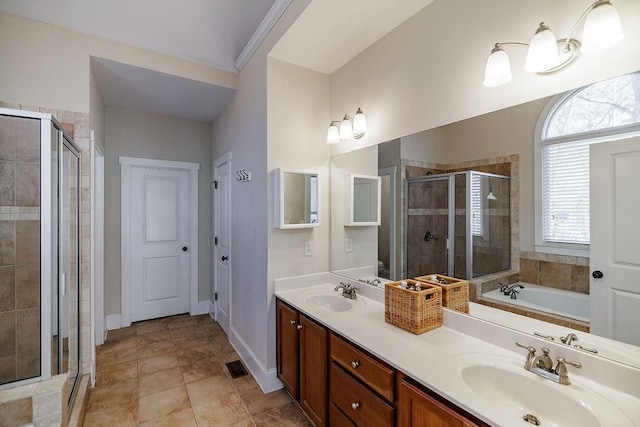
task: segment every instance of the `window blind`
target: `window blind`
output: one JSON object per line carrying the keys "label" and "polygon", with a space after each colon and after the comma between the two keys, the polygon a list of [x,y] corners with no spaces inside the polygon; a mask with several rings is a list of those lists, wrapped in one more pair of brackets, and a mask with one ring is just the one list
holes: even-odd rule
{"label": "window blind", "polygon": [[545,241],[566,243],[589,244],[590,240],[589,219],[589,148],[590,142],[582,141],[543,146],[543,175],[543,235]]}
{"label": "window blind", "polygon": [[482,181],[481,176],[471,174],[471,210],[472,214],[471,223],[472,235],[481,236],[483,235],[483,231],[482,190]]}

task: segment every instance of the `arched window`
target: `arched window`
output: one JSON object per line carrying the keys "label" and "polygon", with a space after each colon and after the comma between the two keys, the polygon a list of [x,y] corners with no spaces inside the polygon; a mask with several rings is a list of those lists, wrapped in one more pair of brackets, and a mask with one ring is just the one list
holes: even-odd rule
{"label": "arched window", "polygon": [[554,99],[540,118],[537,137],[537,183],[536,202],[538,214],[536,224],[536,249],[545,252],[573,254],[588,250],[590,240],[589,229],[589,144],[625,138],[640,133],[640,71],[607,80],[574,90]]}

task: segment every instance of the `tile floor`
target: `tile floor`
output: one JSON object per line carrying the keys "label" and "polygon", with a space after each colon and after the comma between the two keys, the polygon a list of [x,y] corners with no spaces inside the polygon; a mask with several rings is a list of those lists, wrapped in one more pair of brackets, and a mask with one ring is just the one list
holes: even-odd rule
{"label": "tile floor", "polygon": [[116,426],[305,426],[312,425],[282,389],[265,395],[250,374],[233,380],[224,364],[239,359],[220,326],[207,315],[197,316],[181,315],[136,323],[132,327],[110,331],[105,344],[97,348],[96,387],[90,390],[84,423],[88,427]]}

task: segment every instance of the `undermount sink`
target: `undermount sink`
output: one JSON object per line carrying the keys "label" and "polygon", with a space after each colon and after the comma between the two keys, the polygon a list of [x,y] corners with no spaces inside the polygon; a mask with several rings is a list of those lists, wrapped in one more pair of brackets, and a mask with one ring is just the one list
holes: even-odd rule
{"label": "undermount sink", "polygon": [[337,312],[342,312],[364,307],[365,303],[362,299],[358,299],[352,300],[344,297],[337,292],[330,294],[326,291],[317,291],[305,294],[302,298],[303,303],[310,306],[317,307],[328,311]]}
{"label": "undermount sink", "polygon": [[522,361],[499,355],[479,353],[468,353],[452,359],[451,363],[455,364],[459,375],[458,381],[469,391],[473,393],[473,399],[482,401],[483,406],[495,410],[497,419],[510,426],[522,426],[533,425],[533,417],[539,421],[539,425],[556,427],[567,426],[595,427],[602,426],[634,426],[633,422],[603,394],[597,392],[591,387],[586,387],[572,378],[572,385],[561,385],[535,375],[522,367],[524,356]]}

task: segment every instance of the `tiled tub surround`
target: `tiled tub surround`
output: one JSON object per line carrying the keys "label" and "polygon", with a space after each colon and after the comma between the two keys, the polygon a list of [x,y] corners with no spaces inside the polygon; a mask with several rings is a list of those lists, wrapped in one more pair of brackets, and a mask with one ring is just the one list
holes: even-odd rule
{"label": "tiled tub surround", "polygon": [[[51,108],[24,105],[7,102],[0,102],[1,107],[6,108],[52,114],[72,138],[81,151],[80,225],[81,241],[81,270],[80,309],[81,369],[84,374],[89,373],[90,361],[90,247],[90,186],[91,172],[90,167],[89,114]],[[10,269],[13,264],[5,264],[12,253],[18,255],[15,241],[7,240],[11,235],[12,227],[6,223],[12,223],[16,239],[18,230],[22,228],[21,223],[39,222],[39,207],[31,205],[21,197],[14,202],[8,204],[0,201],[0,323],[7,320],[3,312],[6,302],[5,295],[16,291],[12,283],[16,283],[17,272],[14,272],[14,280],[6,279],[11,277]],[[53,399],[59,403],[58,411],[52,408],[51,403],[38,398],[32,400],[32,420],[37,421],[38,416],[44,409],[50,414],[60,414],[62,423],[66,423],[69,416],[66,406],[70,391],[68,386],[61,385],[62,400]],[[30,397],[37,393],[37,387],[50,381],[40,383],[17,387],[9,391],[0,391],[0,395],[10,392]],[[21,144],[16,144],[16,155],[28,155],[28,150]],[[0,192],[6,196],[7,192],[4,178],[0,178]],[[19,178],[16,174],[15,184],[24,185],[30,183],[28,179]],[[0,144],[0,152],[11,153],[11,147],[7,150]],[[42,425],[56,425],[58,422],[47,422]],[[12,412],[1,411],[6,418]],[[34,191],[28,191],[26,195],[35,195]],[[0,373],[3,366],[0,355]],[[8,266],[10,268],[2,274],[3,269]],[[76,404],[81,403],[83,399],[77,399]],[[5,421],[11,426],[10,419]],[[39,265],[39,261],[33,263]],[[61,376],[66,379],[67,375]]]}
{"label": "tiled tub surround", "polygon": [[40,203],[40,121],[35,119],[4,116],[0,116],[0,384],[36,377],[40,375],[40,233],[39,209]]}
{"label": "tiled tub surround", "polygon": [[[497,358],[501,355],[518,361],[518,370],[524,361],[527,352],[519,352],[514,343],[520,341],[537,348],[549,347],[553,356],[562,356],[570,360],[582,363],[583,369],[570,372],[574,385],[564,386],[552,383],[552,388],[571,387],[576,391],[600,388],[597,384],[611,389],[597,392],[615,400],[615,405],[629,416],[626,425],[634,425],[640,417],[640,393],[637,386],[640,382],[640,369],[611,362],[599,357],[488,322],[463,314],[445,310],[443,326],[420,335],[414,335],[384,322],[383,294],[380,289],[360,284],[362,291],[358,297],[364,300],[364,306],[356,311],[331,312],[319,306],[305,303],[305,296],[309,291],[324,288],[331,290],[344,277],[325,274],[275,280],[275,295],[325,326],[334,331],[453,403],[459,407],[491,425],[517,425],[514,420],[505,418],[506,409],[499,405],[489,405],[462,385],[461,373],[454,361],[458,355],[485,353]],[[531,383],[548,381],[531,375]],[[506,313],[482,307],[493,312],[497,318]],[[601,425],[607,425],[607,419],[601,419]],[[322,284],[316,284],[323,279],[327,280]]]}

